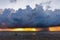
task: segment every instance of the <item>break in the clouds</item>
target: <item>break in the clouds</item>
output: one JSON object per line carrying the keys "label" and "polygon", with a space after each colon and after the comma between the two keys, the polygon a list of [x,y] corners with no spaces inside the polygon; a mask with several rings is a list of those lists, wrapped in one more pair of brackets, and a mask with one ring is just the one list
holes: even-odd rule
{"label": "break in the clouds", "polygon": [[4,8],[2,9],[7,8],[12,8],[16,9],[21,8],[25,9],[26,7],[26,5],[30,5],[33,9],[35,6],[35,4],[39,4],[40,2],[40,0],[12,0],[14,1],[8,0],[0,0],[0,8]]}
{"label": "break in the clouds", "polygon": [[[51,3],[49,4],[51,7],[51,9],[60,9],[60,5],[58,4],[60,4],[60,0],[0,0],[0,8],[4,9],[5,8],[12,8],[16,9],[21,8],[25,9],[27,4],[28,6],[29,4],[32,8],[36,8],[35,7],[36,4],[45,3],[51,1]],[[49,3],[42,5],[45,6]]]}

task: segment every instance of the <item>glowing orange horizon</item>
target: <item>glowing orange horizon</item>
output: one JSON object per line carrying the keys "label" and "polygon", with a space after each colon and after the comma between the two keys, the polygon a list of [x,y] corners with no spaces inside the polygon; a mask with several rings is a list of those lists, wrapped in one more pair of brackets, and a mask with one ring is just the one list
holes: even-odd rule
{"label": "glowing orange horizon", "polygon": [[53,27],[49,27],[49,31],[60,31],[60,26],[55,26]]}
{"label": "glowing orange horizon", "polygon": [[37,28],[0,28],[0,31],[39,31],[43,29]]}
{"label": "glowing orange horizon", "polygon": [[60,31],[60,26],[55,26],[57,27],[53,27],[45,28],[0,28],[0,31],[40,31],[48,29],[46,30],[48,31]]}

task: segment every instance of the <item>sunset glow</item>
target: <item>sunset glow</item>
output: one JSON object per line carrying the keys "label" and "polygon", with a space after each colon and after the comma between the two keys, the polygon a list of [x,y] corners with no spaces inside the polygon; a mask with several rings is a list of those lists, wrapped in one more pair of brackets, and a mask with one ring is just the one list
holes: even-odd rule
{"label": "sunset glow", "polygon": [[60,26],[55,26],[57,27],[49,27],[49,31],[60,31]]}
{"label": "sunset glow", "polygon": [[60,31],[60,26],[55,26],[57,27],[51,27],[43,29],[45,28],[0,28],[0,31],[41,31],[46,29],[50,29],[46,31]]}
{"label": "sunset glow", "polygon": [[0,31],[39,31],[43,29],[37,28],[3,28],[5,29],[0,28]]}

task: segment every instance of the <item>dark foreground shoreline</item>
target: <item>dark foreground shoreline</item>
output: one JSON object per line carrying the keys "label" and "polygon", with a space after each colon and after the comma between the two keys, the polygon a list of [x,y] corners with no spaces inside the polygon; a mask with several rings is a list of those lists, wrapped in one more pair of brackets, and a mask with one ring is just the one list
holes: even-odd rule
{"label": "dark foreground shoreline", "polygon": [[47,32],[0,32],[0,40],[60,40],[60,32],[49,32],[45,31]]}

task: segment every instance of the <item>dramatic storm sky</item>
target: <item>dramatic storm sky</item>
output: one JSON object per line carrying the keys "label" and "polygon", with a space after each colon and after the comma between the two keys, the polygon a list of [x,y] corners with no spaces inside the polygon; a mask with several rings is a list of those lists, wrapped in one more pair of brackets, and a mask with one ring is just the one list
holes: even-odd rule
{"label": "dramatic storm sky", "polygon": [[[4,9],[2,12],[0,11],[1,15],[0,15],[0,27],[50,27],[50,26],[60,26],[60,0],[0,0],[0,9]],[[5,8],[12,8],[12,9],[5,9]],[[56,9],[54,11],[52,11],[53,9]],[[49,10],[49,9],[52,9],[52,10]],[[36,5],[37,3],[38,5]],[[20,8],[22,8],[21,10]],[[34,8],[33,10],[32,8]],[[44,10],[45,8],[46,10]],[[16,10],[15,12],[14,10]],[[36,5],[36,6],[35,5]],[[31,6],[31,7],[30,7]],[[26,9],[25,9],[26,8]]]}
{"label": "dramatic storm sky", "polygon": [[[60,5],[59,4],[60,4],[60,0],[13,0],[13,2],[11,2],[11,0],[0,0],[0,8],[4,9],[4,8],[14,8],[14,9],[23,8],[24,9],[26,7],[26,5],[29,5],[33,8],[35,7],[35,4],[46,3],[46,2],[51,1],[51,3],[49,4],[53,9],[58,8],[58,9],[60,8]],[[44,4],[45,6],[46,4]],[[47,4],[48,4],[48,3]]]}

